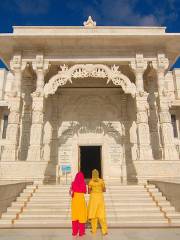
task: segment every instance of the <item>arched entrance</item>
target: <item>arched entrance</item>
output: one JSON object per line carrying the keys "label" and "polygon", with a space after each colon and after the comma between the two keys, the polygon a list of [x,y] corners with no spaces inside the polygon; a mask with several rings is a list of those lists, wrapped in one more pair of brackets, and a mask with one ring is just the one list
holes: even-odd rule
{"label": "arched entrance", "polygon": [[103,78],[107,79],[107,84],[112,81],[114,85],[121,86],[123,90],[126,94],[130,94],[134,97],[136,92],[136,88],[135,84],[130,81],[128,77],[121,73],[118,69],[119,67],[114,65],[111,68],[106,65],[100,64],[78,64],[69,68],[65,65],[61,66],[61,71],[50,79],[48,83],[44,85],[44,93],[46,97],[55,93],[58,88],[59,87],[64,85],[68,82],[72,83],[72,79],[81,78],[85,78],[89,77],[96,78]]}
{"label": "arched entrance", "polygon": [[[44,94],[49,99],[57,97],[56,101],[58,106],[59,116],[57,129],[58,129],[57,137],[58,147],[58,164],[71,164],[73,176],[83,165],[81,161],[79,152],[81,151],[80,147],[83,146],[88,148],[99,147],[101,154],[101,162],[100,166],[102,175],[105,178],[112,177],[120,179],[125,171],[123,170],[125,155],[123,120],[121,115],[122,111],[122,101],[125,95],[134,97],[136,92],[135,84],[130,81],[128,77],[121,73],[116,66],[109,67],[109,66],[98,64],[79,64],[71,67],[63,66],[61,67],[61,71],[50,79],[48,83],[44,86]],[[84,82],[86,78],[95,80],[102,79],[105,84],[112,83],[110,84],[122,87],[113,89],[106,87],[106,89],[82,89],[76,90],[73,94],[74,88],[66,90],[63,86],[70,81],[73,85],[75,81],[79,81]],[[54,105],[51,105],[50,109],[54,109]],[[57,88],[62,86],[59,92]],[[90,170],[86,175],[90,176]],[[53,114],[49,114],[50,118]]]}

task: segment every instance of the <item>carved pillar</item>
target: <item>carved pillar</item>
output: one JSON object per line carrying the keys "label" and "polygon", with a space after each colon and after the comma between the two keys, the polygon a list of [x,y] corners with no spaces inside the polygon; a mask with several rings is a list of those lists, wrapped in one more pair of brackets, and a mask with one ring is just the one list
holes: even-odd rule
{"label": "carved pillar", "polygon": [[151,140],[152,148],[153,155],[154,159],[158,160],[162,158],[162,148],[160,139],[159,126],[159,121],[158,112],[157,101],[156,103],[157,96],[155,92],[155,78],[151,76],[149,76],[148,79],[148,85],[149,93],[148,97],[149,109],[149,124]]}
{"label": "carved pillar", "polygon": [[14,83],[13,90],[9,95],[8,101],[8,105],[10,110],[9,119],[8,117],[7,138],[7,145],[4,146],[4,149],[2,153],[2,161],[14,161],[18,160],[19,143],[20,133],[20,123],[22,108],[22,88],[21,90],[22,76],[23,72],[26,66],[26,62],[22,61],[21,55],[15,55],[11,61],[10,64],[11,69],[14,75]]}
{"label": "carved pillar", "polygon": [[147,98],[148,94],[144,92],[145,93],[137,94],[136,99],[137,120],[137,124],[138,140],[138,159],[141,160],[151,160],[153,159],[152,154],[152,148],[150,142],[150,134],[148,122],[148,109]]}
{"label": "carved pillar", "polygon": [[135,100],[136,102],[137,123],[137,127],[138,145],[138,160],[152,160],[153,158],[152,154],[152,150],[150,142],[150,134],[148,122],[148,108],[147,97],[148,95],[145,91],[144,93],[143,76],[144,72],[147,66],[147,64],[144,60],[143,55],[139,54],[138,53],[134,62],[131,62],[131,66],[134,71],[136,79],[136,83],[137,91]]}
{"label": "carved pillar", "polygon": [[27,78],[25,83],[24,86],[25,91],[23,91],[24,93],[22,94],[23,102],[22,112],[21,121],[20,141],[19,148],[19,160],[23,161],[27,160],[28,150],[30,142],[30,130],[32,118],[31,113],[32,102],[31,93],[32,88],[31,83],[31,79]]}
{"label": "carved pillar", "polygon": [[121,96],[121,110],[122,120],[123,138],[123,154],[124,152],[122,161],[121,170],[122,181],[125,185],[127,182],[127,167],[128,161],[127,163],[129,150],[131,151],[130,147],[129,149],[128,137],[127,126],[128,122],[127,115],[127,95],[123,94]]}
{"label": "carved pillar", "polygon": [[171,122],[171,116],[169,111],[170,103],[170,99],[166,91],[164,86],[165,80],[165,72],[169,65],[168,59],[164,57],[166,56],[163,54],[158,54],[158,56],[157,60],[152,63],[157,72],[157,76],[158,94],[158,100],[157,100],[159,112],[160,128],[161,139],[163,150],[162,159],[167,160],[179,160],[177,151],[175,147],[173,132],[173,130]]}
{"label": "carved pillar", "polygon": [[37,75],[36,90],[35,92],[31,94],[32,98],[32,122],[30,138],[30,145],[28,153],[28,161],[39,161],[43,160],[43,137],[44,117],[44,100],[45,102],[43,91],[44,83],[44,79],[45,75],[48,70],[49,66],[49,62],[44,60],[44,59],[43,55],[38,55],[37,54],[36,59],[33,63],[33,68]]}

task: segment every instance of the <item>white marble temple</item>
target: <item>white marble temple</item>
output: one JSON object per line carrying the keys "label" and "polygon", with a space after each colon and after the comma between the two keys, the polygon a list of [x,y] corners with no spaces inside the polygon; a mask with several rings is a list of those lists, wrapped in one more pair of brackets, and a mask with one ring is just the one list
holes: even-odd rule
{"label": "white marble temple", "polygon": [[98,26],[90,17],[81,27],[15,27],[12,34],[0,34],[0,56],[10,70],[0,69],[0,117],[1,121],[0,158],[0,180],[29,181],[41,182],[47,180],[55,179],[61,172],[57,171],[57,166],[70,165],[72,170],[68,177],[72,177],[80,168],[80,146],[101,146],[101,169],[103,177],[110,181],[117,181],[125,183],[129,181],[144,183],[150,179],[171,179],[175,181],[180,181],[180,145],[179,141],[180,127],[180,69],[169,70],[180,53],[180,33],[171,34],[166,32],[164,27],[110,27]]}

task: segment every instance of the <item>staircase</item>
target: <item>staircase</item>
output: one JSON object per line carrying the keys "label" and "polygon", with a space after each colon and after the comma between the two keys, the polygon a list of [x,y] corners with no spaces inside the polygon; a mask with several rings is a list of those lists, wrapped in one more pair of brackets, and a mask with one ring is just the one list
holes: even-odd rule
{"label": "staircase", "polygon": [[[154,185],[128,185],[124,186],[120,185],[107,185],[107,191],[104,195],[106,204],[107,220],[109,227],[161,227],[180,226],[180,216],[162,194]],[[69,186],[65,185],[31,185],[26,187],[26,188],[7,210],[7,212],[2,214],[0,221],[0,228],[8,227],[17,228],[25,228],[30,227],[34,228],[59,227],[64,228],[71,227],[71,199],[69,195]],[[89,196],[87,195],[87,201]]]}

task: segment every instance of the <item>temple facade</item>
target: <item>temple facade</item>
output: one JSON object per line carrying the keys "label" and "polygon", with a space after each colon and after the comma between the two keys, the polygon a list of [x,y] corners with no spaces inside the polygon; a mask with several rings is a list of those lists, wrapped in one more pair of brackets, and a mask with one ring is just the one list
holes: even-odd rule
{"label": "temple facade", "polygon": [[0,180],[29,181],[41,182],[56,179],[58,174],[62,180],[67,169],[69,179],[78,171],[82,169],[86,178],[90,178],[90,173],[93,168],[99,169],[102,177],[110,181],[117,181],[125,184],[129,182],[143,183],[152,179],[164,179],[180,180],[180,69],[171,70],[180,53],[180,34],[167,33],[163,27],[111,27],[97,26],[90,17],[83,27],[13,27],[13,33],[7,34],[0,34],[0,57],[8,69],[0,69],[0,119],[1,123],[0,158]]}

